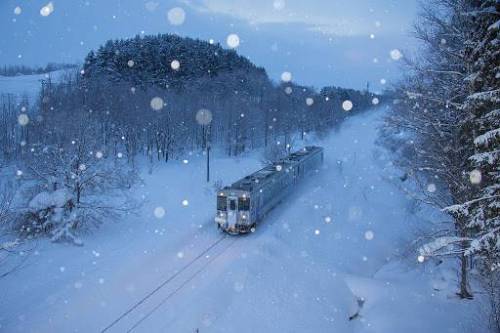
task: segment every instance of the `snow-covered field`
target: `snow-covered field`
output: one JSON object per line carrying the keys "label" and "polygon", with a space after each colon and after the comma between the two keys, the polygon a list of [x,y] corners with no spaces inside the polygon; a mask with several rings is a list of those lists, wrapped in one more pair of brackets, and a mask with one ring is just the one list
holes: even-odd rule
{"label": "snow-covered field", "polygon": [[[481,332],[482,328],[468,324],[479,315],[475,303],[455,298],[456,275],[449,266],[418,262],[412,256],[404,258],[415,225],[422,218],[412,213],[411,203],[390,181],[391,176],[397,175],[386,152],[375,144],[378,126],[385,111],[385,106],[348,119],[340,129],[318,144],[325,146],[325,163],[322,170],[308,180],[281,205],[271,212],[254,233],[242,237],[224,236],[217,230],[213,221],[215,198],[213,186],[206,185],[203,156],[186,156],[188,163],[174,161],[143,174],[144,184],[134,189],[135,194],[146,201],[140,212],[83,237],[84,246],[79,247],[40,240],[30,245],[24,256],[10,256],[22,260],[22,266],[0,279],[0,332],[97,332],[106,329],[110,332],[322,332]],[[215,158],[213,162],[214,179],[230,183],[260,167],[260,157],[255,154],[235,159]]]}
{"label": "snow-covered field", "polygon": [[28,75],[21,75],[12,77],[0,76],[0,94],[11,94],[18,98],[22,98],[26,96],[31,104],[35,102],[42,85],[42,80],[52,80],[52,82],[59,82],[68,70],[60,70],[44,74]]}

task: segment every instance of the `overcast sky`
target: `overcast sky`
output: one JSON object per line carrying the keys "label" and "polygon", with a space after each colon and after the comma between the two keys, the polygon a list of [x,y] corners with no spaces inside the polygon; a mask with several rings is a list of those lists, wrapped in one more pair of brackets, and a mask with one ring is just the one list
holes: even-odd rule
{"label": "overcast sky", "polygon": [[[405,51],[413,48],[414,41],[409,37],[416,10],[416,0],[196,0],[56,0],[51,2],[44,0],[0,0],[0,28],[2,35],[0,42],[0,64],[16,64],[43,65],[49,62],[82,62],[87,53],[109,39],[130,37],[139,34],[173,33],[206,40],[213,39],[227,48],[226,39],[229,34],[239,35],[240,43],[236,50],[249,58],[256,64],[265,68],[272,79],[278,81],[283,71],[289,71],[297,83],[319,87],[327,85],[362,88],[369,82],[374,91],[383,88],[382,82],[389,84],[400,76],[399,61],[391,58],[391,51],[398,50],[404,55]],[[174,13],[184,12],[185,18]],[[167,13],[176,8],[171,14],[170,21]]]}

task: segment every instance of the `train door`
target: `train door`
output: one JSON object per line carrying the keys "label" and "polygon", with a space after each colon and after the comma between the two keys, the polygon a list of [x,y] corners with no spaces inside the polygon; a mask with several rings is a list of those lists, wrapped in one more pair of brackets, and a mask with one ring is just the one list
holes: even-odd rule
{"label": "train door", "polygon": [[228,206],[228,219],[227,219],[229,227],[234,226],[236,225],[238,212],[238,198],[236,197],[229,197],[228,200],[229,201]]}

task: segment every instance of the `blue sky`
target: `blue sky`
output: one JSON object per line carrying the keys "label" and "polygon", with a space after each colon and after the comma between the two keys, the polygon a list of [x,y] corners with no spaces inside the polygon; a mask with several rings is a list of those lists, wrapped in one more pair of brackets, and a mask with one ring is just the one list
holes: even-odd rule
{"label": "blue sky", "polygon": [[[414,42],[409,36],[416,11],[416,0],[310,0],[119,0],[52,0],[53,11],[47,16],[41,15],[41,9],[48,4],[49,0],[1,0],[0,5],[0,28],[4,37],[0,40],[0,64],[17,64],[42,65],[48,62],[81,62],[87,53],[109,39],[130,37],[139,34],[173,33],[206,40],[213,39],[226,47],[226,39],[229,34],[236,33],[241,41],[237,51],[265,69],[273,80],[278,81],[283,70],[291,72],[296,82],[317,87],[333,84],[346,87],[363,88],[368,81],[373,89],[378,90],[383,88],[381,81],[386,80],[388,85],[400,76],[399,61],[390,58],[390,50],[399,49],[403,54],[414,47]],[[179,25],[172,25],[167,14],[173,8],[181,8],[185,13],[185,21]]]}

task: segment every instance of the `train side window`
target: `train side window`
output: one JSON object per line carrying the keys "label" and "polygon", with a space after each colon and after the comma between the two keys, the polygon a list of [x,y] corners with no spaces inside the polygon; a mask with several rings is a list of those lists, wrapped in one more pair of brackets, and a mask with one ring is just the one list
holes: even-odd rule
{"label": "train side window", "polygon": [[230,202],[230,210],[232,210],[232,211],[236,210],[236,200],[231,199]]}

